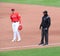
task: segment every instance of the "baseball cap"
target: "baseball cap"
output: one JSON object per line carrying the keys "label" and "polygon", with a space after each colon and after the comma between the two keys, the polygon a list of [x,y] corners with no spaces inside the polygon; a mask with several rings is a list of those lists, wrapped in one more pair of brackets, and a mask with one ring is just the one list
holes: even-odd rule
{"label": "baseball cap", "polygon": [[15,11],[15,9],[11,9],[11,11]]}
{"label": "baseball cap", "polygon": [[43,13],[48,13],[46,9]]}

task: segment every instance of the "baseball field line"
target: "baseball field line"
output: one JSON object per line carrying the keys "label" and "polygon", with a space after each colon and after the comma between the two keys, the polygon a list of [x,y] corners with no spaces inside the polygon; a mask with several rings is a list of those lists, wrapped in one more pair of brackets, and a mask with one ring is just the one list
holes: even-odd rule
{"label": "baseball field line", "polygon": [[6,50],[19,48],[28,48],[33,47],[31,48],[36,47],[42,48],[47,47],[59,46],[60,46],[60,43],[53,43],[45,46],[40,45],[42,46],[36,45],[32,45],[20,46],[10,47],[6,47],[2,48],[4,47],[0,48],[0,50]]}

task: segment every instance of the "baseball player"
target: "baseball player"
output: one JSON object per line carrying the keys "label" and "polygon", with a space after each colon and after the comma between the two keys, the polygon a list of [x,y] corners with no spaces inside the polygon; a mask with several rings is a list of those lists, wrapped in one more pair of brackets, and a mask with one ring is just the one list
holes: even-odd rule
{"label": "baseball player", "polygon": [[[42,20],[40,27],[41,31],[42,29],[42,34],[41,43],[38,45],[43,45],[41,44],[46,45],[48,45],[48,33],[51,22],[49,15],[48,17],[48,12],[45,10],[43,13],[44,17],[43,15]],[[45,42],[44,44],[44,40],[45,38]]]}
{"label": "baseball player", "polygon": [[18,12],[17,14],[15,11],[15,9],[11,9],[11,13],[12,12],[10,16],[10,17],[12,24],[13,34],[13,38],[12,42],[16,41],[16,38],[17,40],[17,36],[18,38],[17,42],[18,41],[21,41],[21,37],[18,30],[19,25],[21,25],[21,17]]}

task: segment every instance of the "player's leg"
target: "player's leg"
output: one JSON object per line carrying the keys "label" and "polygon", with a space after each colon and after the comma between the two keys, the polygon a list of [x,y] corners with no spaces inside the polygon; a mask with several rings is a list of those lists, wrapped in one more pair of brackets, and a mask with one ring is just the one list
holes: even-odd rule
{"label": "player's leg", "polygon": [[39,43],[39,45],[44,44],[44,29],[42,29],[41,36],[41,43]]}
{"label": "player's leg", "polygon": [[16,41],[16,32],[14,32],[13,36],[13,40],[11,41]]}
{"label": "player's leg", "polygon": [[21,41],[21,37],[19,31],[18,32],[19,22],[17,22],[16,29],[16,31],[18,39],[17,41]]}
{"label": "player's leg", "polygon": [[17,32],[18,40],[16,41],[21,41],[21,37],[18,31]]}
{"label": "player's leg", "polygon": [[48,30],[45,30],[45,44],[48,45]]}
{"label": "player's leg", "polygon": [[16,41],[16,23],[12,23],[13,35],[13,40],[11,41]]}
{"label": "player's leg", "polygon": [[42,33],[41,44],[44,44],[44,29],[42,29]]}

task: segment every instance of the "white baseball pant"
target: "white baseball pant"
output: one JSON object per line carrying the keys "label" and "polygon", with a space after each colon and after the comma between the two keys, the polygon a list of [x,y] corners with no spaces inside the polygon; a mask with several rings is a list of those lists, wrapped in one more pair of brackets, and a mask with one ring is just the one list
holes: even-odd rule
{"label": "white baseball pant", "polygon": [[22,39],[21,38],[18,30],[19,24],[19,22],[14,22],[12,23],[13,35],[13,40],[15,41],[17,38],[18,36],[18,41]]}

